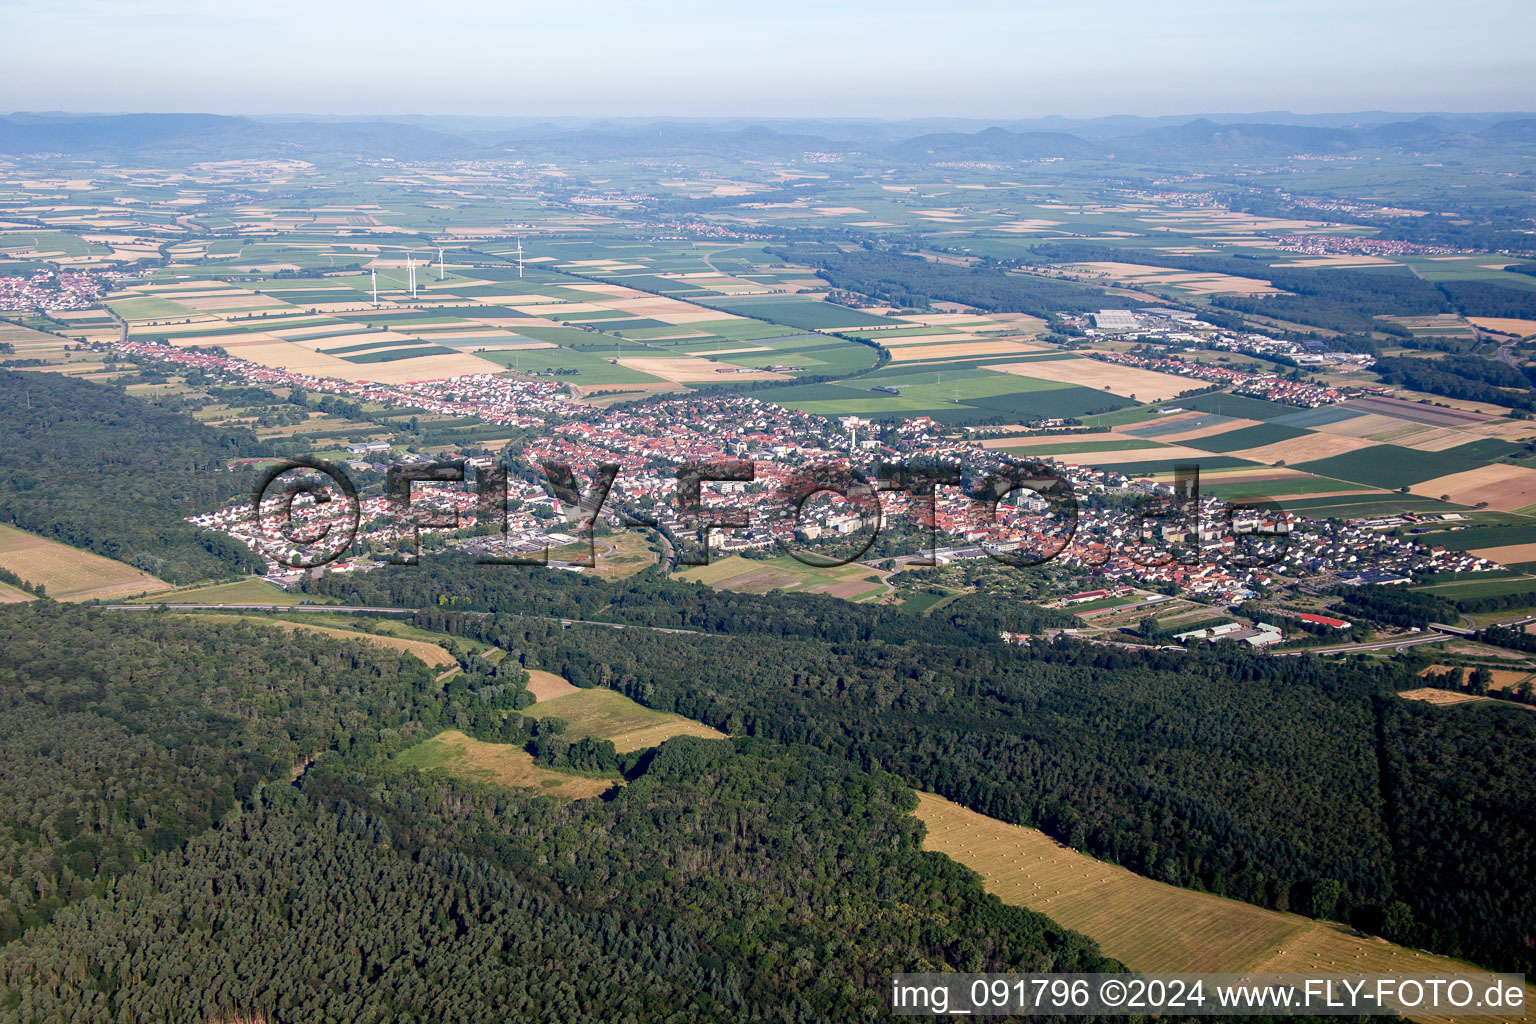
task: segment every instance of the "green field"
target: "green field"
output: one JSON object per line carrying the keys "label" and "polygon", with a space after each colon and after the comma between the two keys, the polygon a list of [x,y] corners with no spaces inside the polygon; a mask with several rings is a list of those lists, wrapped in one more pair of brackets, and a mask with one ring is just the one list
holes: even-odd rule
{"label": "green field", "polygon": [[1536,543],[1536,522],[1520,523],[1505,523],[1493,525],[1474,525],[1458,530],[1423,534],[1418,539],[1424,543],[1443,546],[1449,550],[1464,551],[1490,547],[1499,547],[1519,544]]}
{"label": "green field", "polygon": [[710,307],[744,316],[756,318],[807,330],[818,330],[881,325],[890,326],[904,326],[903,321],[812,299],[743,299],[735,300],[712,298],[707,303]]}
{"label": "green field", "polygon": [[1257,467],[1258,464],[1229,456],[1218,455],[1199,459],[1192,458],[1142,461],[1099,466],[1095,468],[1110,469],[1134,477],[1141,477],[1175,473],[1177,467],[1184,465],[1195,465],[1203,469],[1213,469],[1251,467]]}
{"label": "green field", "polygon": [[379,351],[364,352],[341,357],[350,363],[367,364],[396,361],[426,356],[455,354],[453,349],[435,345],[429,346],[411,347]]}
{"label": "green field", "polygon": [[1227,452],[1260,447],[1286,440],[1306,436],[1309,432],[1305,430],[1271,423],[1258,424],[1184,442],[1187,446],[1213,452]]}
{"label": "green field", "polygon": [[1413,589],[1432,593],[1453,600],[1498,596],[1536,592],[1536,577],[1528,576],[1471,582],[1456,582],[1417,587]]}
{"label": "green field", "polygon": [[331,599],[312,598],[295,592],[291,592],[261,579],[251,578],[235,582],[188,588],[155,595],[141,600],[155,602],[229,604],[256,604],[295,605],[303,603],[320,604],[330,603]]}
{"label": "green field", "polygon": [[205,315],[170,300],[152,297],[140,297],[108,301],[107,306],[126,320],[199,317]]}
{"label": "green field", "polygon": [[1298,463],[1291,468],[1318,475],[1359,482],[1390,489],[1416,484],[1433,478],[1460,472],[1473,467],[1464,456],[1457,456],[1450,452],[1424,452],[1388,444],[1380,444],[1320,460]]}
{"label": "green field", "polygon": [[1343,491],[1372,491],[1368,485],[1315,476],[1299,476],[1276,480],[1222,483],[1219,477],[1212,477],[1209,482],[1202,482],[1201,493],[1220,498],[1251,497],[1269,497],[1280,495],[1328,494]]}
{"label": "green field", "polygon": [[562,348],[515,351],[506,350],[475,353],[479,357],[525,374],[533,374],[556,369],[575,370],[579,373],[554,377],[560,382],[582,385],[662,384],[661,378],[611,362],[611,349],[605,355]]}

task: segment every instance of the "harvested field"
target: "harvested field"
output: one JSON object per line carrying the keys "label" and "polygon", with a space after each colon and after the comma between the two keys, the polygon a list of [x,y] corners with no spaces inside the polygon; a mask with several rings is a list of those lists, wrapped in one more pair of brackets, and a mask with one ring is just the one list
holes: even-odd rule
{"label": "harvested field", "polygon": [[[1531,671],[1511,669],[1487,669],[1491,678],[1489,686],[1489,690],[1504,690],[1516,687],[1523,682],[1533,677]],[[1443,664],[1434,664],[1418,673],[1420,677],[1427,677],[1433,674],[1443,674],[1453,668]],[[1450,691],[1434,690],[1438,693],[1446,693]],[[1473,670],[1469,666],[1468,673]],[[1527,626],[1527,632],[1532,631]],[[1409,691],[1416,693],[1420,691]]]}
{"label": "harvested field", "polygon": [[1469,322],[1488,331],[1524,338],[1536,335],[1536,320],[1511,318],[1468,317]]}
{"label": "harvested field", "polygon": [[1145,440],[1123,433],[1111,431],[1098,433],[1043,435],[1028,437],[1002,437],[985,439],[979,442],[981,448],[992,449],[1064,448],[1075,443],[1100,447],[1111,446],[1133,448],[1140,444],[1146,444]]}
{"label": "harvested field", "polygon": [[0,604],[24,603],[36,599],[33,595],[8,584],[0,583]]}
{"label": "harvested field", "polygon": [[1073,464],[1087,466],[1111,465],[1143,462],[1151,460],[1161,461],[1180,460],[1196,463],[1213,460],[1219,457],[1199,449],[1174,445],[1152,449],[1145,448],[1087,452],[1069,456],[1063,456],[1062,460]]}
{"label": "harvested field", "polygon": [[[929,345],[946,344],[954,342],[975,342],[976,338],[973,334],[956,332],[948,333],[928,333],[895,335],[891,332],[882,332],[872,330],[865,334],[860,335],[893,350],[918,345]],[[1031,351],[1041,351],[1037,346],[1030,346]]]}
{"label": "harvested field", "polygon": [[541,670],[527,670],[530,678],[528,688],[537,701],[545,701],[580,692],[580,689],[557,674]]}
{"label": "harvested field", "polygon": [[1453,428],[1430,428],[1421,433],[1416,433],[1402,440],[1402,445],[1419,451],[1436,452],[1447,450],[1484,439],[1483,435]]}
{"label": "harvested field", "polygon": [[[928,828],[923,847],[945,854],[981,873],[987,889],[1005,902],[1034,910],[1094,939],[1105,953],[1142,972],[1461,973],[1468,969],[1464,963],[1398,946],[1381,939],[1361,936],[1345,925],[1279,912],[1155,881],[1068,849],[1040,831],[999,822],[933,794],[919,793],[917,815]],[[1434,1024],[1451,1018],[1414,1017]],[[1526,985],[1527,1001],[1536,996],[1536,988]]]}
{"label": "harvested field", "polygon": [[30,583],[43,585],[49,597],[61,601],[113,600],[143,593],[157,593],[172,589],[172,585],[126,564],[88,552],[9,526],[0,526],[0,565]]}
{"label": "harvested field", "polygon": [[1507,565],[1520,564],[1530,562],[1536,562],[1536,543],[1519,544],[1491,547],[1471,550],[1470,554]]}
{"label": "harvested field", "polygon": [[720,582],[720,586],[745,593],[763,594],[775,589],[787,588],[800,581],[800,577],[793,573],[782,569],[763,568],[737,576],[728,577]]}
{"label": "harvested field", "polygon": [[622,780],[594,777],[548,769],[541,766],[521,746],[489,743],[474,739],[457,730],[447,730],[434,737],[399,753],[391,760],[401,766],[425,771],[442,770],[458,777],[517,788],[532,789],[554,796],[576,799],[596,797],[622,784]]}
{"label": "harvested field", "polygon": [[[940,344],[909,345],[890,349],[892,363],[939,359],[954,359],[978,356],[1004,356],[1040,352],[1038,347],[1017,342],[1002,340],[983,341],[967,340]],[[1022,367],[1044,365],[1040,363],[1025,364],[992,366],[986,368],[1023,375]]]}
{"label": "harvested field", "polygon": [[1162,401],[1200,386],[1200,382],[1177,376],[1085,358],[1072,358],[1025,363],[989,365],[986,369],[1089,387],[1145,402]]}
{"label": "harvested field", "polygon": [[1411,486],[1410,492],[1430,497],[1448,496],[1451,501],[1471,506],[1486,502],[1488,506],[1503,511],[1516,511],[1536,503],[1536,469],[1500,464],[1495,464],[1431,479]]}
{"label": "harvested field", "polygon": [[1283,461],[1287,463],[1308,461],[1325,458],[1372,446],[1374,442],[1350,436],[1314,433],[1303,437],[1293,438],[1254,448],[1239,450],[1226,453],[1237,457],[1270,464]]}
{"label": "harvested field", "polygon": [[566,736],[574,741],[589,736],[610,740],[620,753],[653,747],[675,736],[685,735],[711,739],[725,739],[726,735],[703,724],[681,716],[648,708],[615,691],[600,687],[581,689],[573,687],[574,693],[541,700],[521,713],[534,718],[557,717],[567,722]]}
{"label": "harvested field", "polygon": [[1428,432],[1427,426],[1376,413],[1366,413],[1350,419],[1321,424],[1311,428],[1318,432],[1338,436],[1364,438],[1379,441],[1392,436],[1402,437]]}
{"label": "harvested field", "polygon": [[1398,696],[1403,699],[1435,705],[1446,706],[1480,702],[1492,702],[1494,698],[1451,691],[1435,688],[1426,687],[1398,692]]}
{"label": "harvested field", "polygon": [[684,568],[676,574],[681,579],[739,592],[762,593],[775,589],[797,592],[822,593],[853,600],[866,600],[888,590],[881,573],[859,564],[819,568],[805,565],[789,556],[782,556],[766,562],[733,556],[712,559],[710,565]]}
{"label": "harvested field", "polygon": [[1138,286],[1167,286],[1197,294],[1273,295],[1287,293],[1275,288],[1269,281],[1225,274],[1184,271],[1170,268],[1120,262],[1102,261],[1077,264],[1087,275],[1106,278],[1110,281]]}

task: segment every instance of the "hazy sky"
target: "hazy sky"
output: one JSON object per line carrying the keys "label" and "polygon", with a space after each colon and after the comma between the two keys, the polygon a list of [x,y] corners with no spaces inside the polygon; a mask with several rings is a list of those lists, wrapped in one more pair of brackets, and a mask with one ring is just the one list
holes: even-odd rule
{"label": "hazy sky", "polygon": [[488,115],[933,116],[1013,117],[1286,109],[1304,112],[1364,110],[1528,110],[1536,106],[1536,13],[1530,0],[1012,0],[853,0],[760,0],[751,4],[673,0],[545,2],[348,0],[76,0],[0,0],[4,60],[0,110],[376,113],[452,113]]}

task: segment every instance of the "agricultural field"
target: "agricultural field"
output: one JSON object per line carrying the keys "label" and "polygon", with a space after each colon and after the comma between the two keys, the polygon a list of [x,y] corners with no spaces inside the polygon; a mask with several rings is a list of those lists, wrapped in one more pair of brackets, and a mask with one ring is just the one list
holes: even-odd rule
{"label": "agricultural field", "polygon": [[745,593],[766,593],[772,590],[791,592],[825,594],[859,602],[881,599],[890,592],[883,573],[857,563],[823,568],[809,566],[787,555],[768,559],[748,559],[733,555],[713,558],[709,565],[683,568],[673,573],[677,579]]}
{"label": "agricultural field", "polygon": [[1436,688],[1426,687],[1398,692],[1398,697],[1405,700],[1445,707],[1472,704],[1492,704],[1526,710],[1535,710],[1532,706],[1502,701],[1492,697],[1451,691]]}
{"label": "agricultural field", "polygon": [[724,738],[724,734],[707,726],[681,716],[648,708],[615,691],[604,688],[581,689],[566,684],[568,692],[556,684],[565,682],[556,677],[530,681],[530,689],[538,698],[536,704],[520,713],[535,718],[559,718],[567,722],[566,737],[573,741],[590,736],[612,741],[617,751],[623,753],[653,747],[672,737],[683,735],[714,739]]}
{"label": "agricultural field", "polygon": [[[1468,965],[1359,934],[1346,925],[1277,912],[1241,902],[1161,883],[1077,852],[1038,831],[997,821],[932,794],[919,792],[917,815],[928,829],[924,847],[948,855],[980,873],[989,891],[1008,903],[1027,907],[1094,939],[1105,953],[1137,971],[1231,973],[1247,972],[1388,973],[1466,972]],[[1536,995],[1536,987],[1526,984],[1527,1000]]]}
{"label": "agricultural field", "polygon": [[47,539],[10,526],[0,525],[0,567],[9,570],[29,583],[42,585],[50,598],[62,601],[112,600],[148,593],[157,593],[172,589],[171,584],[126,564]]}
{"label": "agricultural field", "polygon": [[[1487,670],[1490,677],[1489,691],[1499,691],[1512,689],[1536,677],[1536,672],[1524,669],[1508,669],[1492,668]],[[1451,666],[1444,664],[1435,664],[1426,668],[1418,674],[1422,677],[1443,674],[1463,666]],[[1442,690],[1435,690],[1436,693],[1446,693],[1452,696],[1465,696]],[[1420,693],[1416,691],[1400,692],[1399,696],[1407,696],[1407,693]],[[1469,666],[1465,671],[1472,672]]]}
{"label": "agricultural field", "polygon": [[12,604],[35,600],[35,596],[25,591],[6,583],[0,583],[0,604]]}
{"label": "agricultural field", "polygon": [[529,789],[565,799],[584,799],[600,796],[623,782],[619,779],[591,776],[541,767],[521,746],[485,742],[472,738],[457,730],[446,730],[433,737],[398,753],[390,761],[395,766],[427,772],[441,771],[459,778],[522,789]]}
{"label": "agricultural field", "polygon": [[233,619],[286,631],[308,631],[343,639],[359,640],[382,649],[414,655],[430,668],[442,669],[451,668],[457,664],[456,659],[440,645],[426,641],[382,634],[363,630],[318,624],[314,622],[289,620],[246,615],[226,615],[215,612],[189,613],[192,618],[223,620]]}
{"label": "agricultural field", "polygon": [[181,603],[295,605],[303,603],[326,604],[329,599],[315,598],[287,590],[261,579],[251,578],[236,582],[186,588],[158,594],[150,598],[132,599],[129,603],[147,601]]}

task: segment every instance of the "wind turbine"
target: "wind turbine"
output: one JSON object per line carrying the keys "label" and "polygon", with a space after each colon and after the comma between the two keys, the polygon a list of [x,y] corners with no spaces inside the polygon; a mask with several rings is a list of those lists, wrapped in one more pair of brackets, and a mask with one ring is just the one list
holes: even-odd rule
{"label": "wind turbine", "polygon": [[520,237],[518,240],[517,254],[518,260],[518,274],[520,280],[523,276],[523,263],[522,242]]}
{"label": "wind turbine", "polygon": [[441,247],[438,249],[439,261],[439,267],[440,275],[439,280],[443,282],[445,275],[444,253]]}
{"label": "wind turbine", "polygon": [[371,266],[370,270],[372,290],[372,303],[376,308],[378,305],[378,296],[377,273],[376,266]]}

